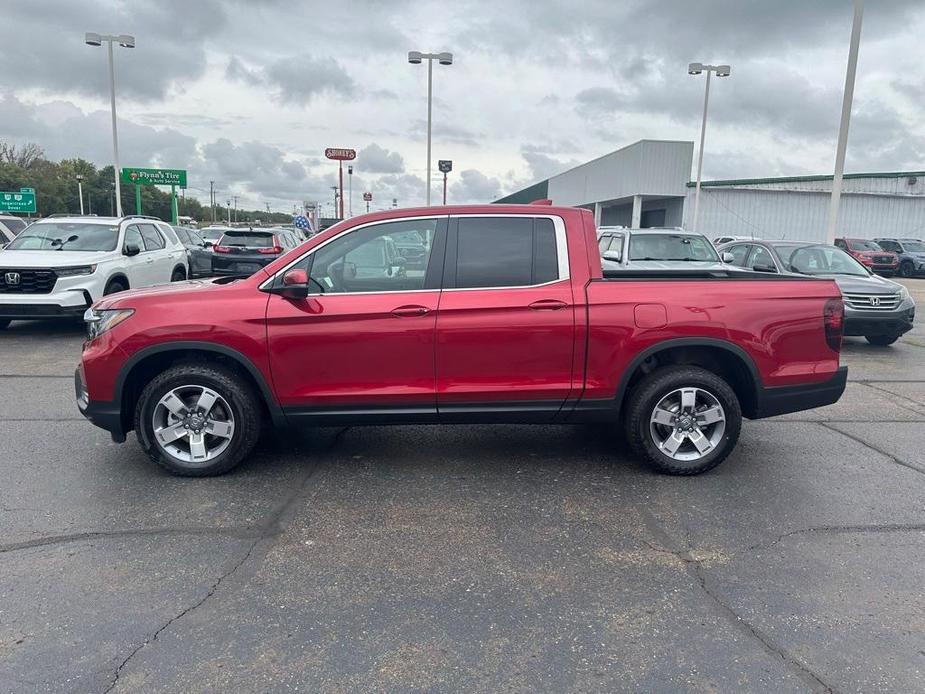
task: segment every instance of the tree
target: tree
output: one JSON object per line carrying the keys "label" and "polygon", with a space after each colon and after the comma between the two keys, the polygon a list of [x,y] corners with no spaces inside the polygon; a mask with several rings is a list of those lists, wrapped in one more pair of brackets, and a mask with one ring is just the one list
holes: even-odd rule
{"label": "tree", "polygon": [[4,142],[0,142],[0,161],[26,169],[32,168],[37,161],[45,159],[44,151],[41,147],[34,143],[28,143],[19,148],[15,145]]}

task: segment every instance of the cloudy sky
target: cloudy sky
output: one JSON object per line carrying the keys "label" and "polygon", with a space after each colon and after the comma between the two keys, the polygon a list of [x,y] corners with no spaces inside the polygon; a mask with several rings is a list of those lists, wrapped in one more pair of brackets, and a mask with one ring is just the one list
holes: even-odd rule
{"label": "cloudy sky", "polygon": [[[105,49],[84,46],[84,31],[135,34],[138,48],[115,50],[122,165],[188,168],[191,194],[208,201],[209,180],[215,180],[221,200],[237,194],[240,206],[290,209],[296,200],[331,202],[337,164],[323,159],[324,147],[351,147],[360,151],[353,180],[356,212],[364,189],[374,193],[374,207],[423,203],[425,188],[426,67],[407,64],[407,50],[453,51],[454,65],[434,68],[434,158],[454,159],[449,198],[457,202],[486,201],[642,138],[697,140],[702,103],[703,80],[685,74],[689,61],[733,64],[733,75],[714,84],[704,178],[721,178],[828,173],[832,170],[852,13],[852,0],[700,0],[696,12],[688,0],[513,0],[469,1],[343,0],[339,3],[277,0],[33,0],[7,3],[0,29],[0,140],[40,143],[50,158],[83,157],[102,166],[112,161]],[[920,0],[881,0],[867,3],[847,165],[849,171],[925,169],[925,4]]]}

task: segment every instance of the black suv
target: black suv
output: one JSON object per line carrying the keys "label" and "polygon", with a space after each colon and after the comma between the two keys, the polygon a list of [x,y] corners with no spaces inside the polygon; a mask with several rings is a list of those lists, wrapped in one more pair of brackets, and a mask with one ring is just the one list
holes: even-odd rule
{"label": "black suv", "polygon": [[213,275],[250,275],[274,261],[281,255],[298,246],[300,242],[292,231],[278,229],[274,230],[236,229],[226,231],[212,249],[212,263],[211,267]]}

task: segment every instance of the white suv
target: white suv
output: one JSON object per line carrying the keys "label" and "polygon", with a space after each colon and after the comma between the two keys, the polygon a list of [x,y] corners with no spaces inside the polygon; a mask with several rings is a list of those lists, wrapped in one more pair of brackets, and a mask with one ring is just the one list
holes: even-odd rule
{"label": "white suv", "polygon": [[81,317],[84,311],[103,295],[125,290],[186,279],[188,275],[188,262],[186,250],[168,225],[154,218],[131,216],[121,218],[62,216],[47,218],[34,222],[0,252],[0,330],[16,319]]}

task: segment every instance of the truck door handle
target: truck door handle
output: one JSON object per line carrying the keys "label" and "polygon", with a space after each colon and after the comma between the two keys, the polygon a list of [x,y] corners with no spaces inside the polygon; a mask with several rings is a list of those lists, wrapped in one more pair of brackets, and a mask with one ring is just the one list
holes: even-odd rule
{"label": "truck door handle", "polygon": [[422,316],[429,313],[430,309],[419,305],[408,305],[399,307],[392,310],[392,314],[397,317],[407,317]]}
{"label": "truck door handle", "polygon": [[542,299],[529,304],[529,308],[532,310],[557,310],[568,307],[567,303],[558,300],[550,299]]}

